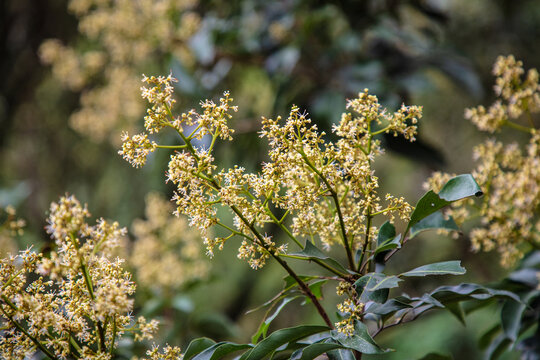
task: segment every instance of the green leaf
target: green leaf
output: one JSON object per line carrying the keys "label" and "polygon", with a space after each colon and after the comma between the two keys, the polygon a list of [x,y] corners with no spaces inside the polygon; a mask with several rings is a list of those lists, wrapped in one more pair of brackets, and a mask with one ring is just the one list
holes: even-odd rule
{"label": "green leaf", "polygon": [[494,340],[496,336],[500,333],[502,328],[501,324],[498,323],[494,325],[494,326],[481,336],[478,342],[478,345],[480,349],[486,349]]}
{"label": "green leaf", "polygon": [[306,240],[306,244],[303,250],[299,252],[291,254],[292,255],[310,259],[316,259],[320,260],[324,262],[328,265],[339,271],[344,273],[348,273],[348,270],[346,269],[338,262],[324,253],[319,249],[311,242],[308,240]]}
{"label": "green leaf", "polygon": [[401,246],[401,234],[399,234],[393,238],[387,240],[379,245],[378,246],[375,250],[372,256],[374,256],[373,257],[382,252],[398,248],[402,247]]}
{"label": "green leaf", "polygon": [[[294,287],[298,285],[296,281],[292,276],[288,275],[283,278],[284,279],[285,283],[284,289],[288,289]],[[316,276],[298,275],[298,276],[303,282],[307,282],[314,279],[318,279],[318,277]]]}
{"label": "green leaf", "polygon": [[351,349],[356,350],[364,354],[379,354],[384,353],[390,351],[381,348],[373,339],[369,334],[366,325],[359,321],[355,321],[355,331],[353,336],[347,336],[335,330],[331,330],[332,338],[341,344],[345,347]]}
{"label": "green leaf", "polygon": [[[328,282],[329,281],[325,279],[321,279],[308,284],[309,288],[313,294],[317,299],[321,299],[322,297],[322,286]],[[304,305],[312,302],[310,298],[306,296],[303,303],[301,304]]]}
{"label": "green leaf", "polygon": [[499,336],[491,343],[486,352],[486,359],[491,360],[495,360],[499,358],[508,348],[511,344],[513,342],[509,339],[503,334]]}
{"label": "green leaf", "polygon": [[214,345],[215,343],[216,342],[208,338],[202,337],[204,338],[199,338],[192,340],[186,349],[186,350],[184,354],[184,360],[189,360],[206,349]]}
{"label": "green leaf", "polygon": [[509,300],[507,300],[503,305],[501,312],[501,321],[503,330],[506,335],[512,342],[516,341],[520,331],[521,327],[521,322],[522,316],[527,306],[525,303],[521,303]]}
{"label": "green leaf", "polygon": [[213,345],[192,358],[192,360],[215,360],[220,359],[225,356],[231,353],[248,348],[252,348],[252,345],[244,344],[237,344],[229,342],[221,342]]}
{"label": "green leaf", "polygon": [[272,322],[286,305],[293,300],[300,296],[296,296],[294,297],[290,297],[284,298],[273,313],[273,314],[265,318],[259,327],[256,333],[251,340],[253,344],[256,344],[258,340],[261,336],[266,338],[266,334],[271,322]]}
{"label": "green leaf", "polygon": [[338,350],[334,350],[327,352],[328,359],[331,360],[355,360],[355,357],[351,350],[345,349],[336,349]]}
{"label": "green leaf", "polygon": [[369,301],[374,301],[378,303],[383,303],[387,300],[389,291],[388,288],[381,288],[377,290],[373,291],[368,290],[368,288],[377,285],[377,279],[381,276],[385,277],[387,275],[376,273],[371,273],[365,275],[359,279],[354,283],[356,290],[359,295],[360,302],[366,303]]}
{"label": "green leaf", "polygon": [[[364,289],[371,292],[376,291],[382,289],[388,289],[398,287],[399,283],[403,279],[400,279],[396,276],[387,276],[381,273],[369,273],[363,276],[363,277],[367,278]],[[359,279],[357,282],[361,280]]]}
{"label": "green leaf", "polygon": [[293,342],[311,335],[330,330],[327,326],[305,325],[296,327],[281,329],[276,331],[271,334],[265,339],[260,342],[252,349],[243,355],[239,360],[258,360],[262,359],[267,355],[271,353],[284,344]]}
{"label": "green leaf", "polygon": [[483,193],[479,186],[473,177],[469,174],[462,174],[451,179],[445,184],[439,193],[440,198],[447,201],[452,202],[473,196],[479,197],[483,195]]}
{"label": "green leaf", "polygon": [[459,229],[454,221],[451,217],[449,219],[445,219],[443,215],[439,210],[421,220],[410,228],[409,240],[413,238],[420,233],[424,231],[435,229],[443,229],[453,231],[457,231]]}
{"label": "green leaf", "polygon": [[387,315],[404,309],[413,307],[411,304],[412,300],[407,298],[401,297],[397,297],[387,301],[383,304],[373,303],[366,309],[366,312],[371,313],[378,315]]}
{"label": "green leaf", "polygon": [[465,274],[466,270],[460,266],[460,261],[445,261],[447,262],[442,262],[430,264],[422,266],[401,274],[399,276],[413,277],[416,276],[439,275],[460,275]]}
{"label": "green leaf", "polygon": [[380,228],[378,233],[377,240],[377,245],[378,247],[387,242],[387,241],[396,237],[396,231],[394,225],[388,221],[386,221]]}
{"label": "green leaf", "polygon": [[462,199],[473,196],[481,196],[483,193],[474,179],[470,174],[464,174],[451,179],[446,183],[438,194],[430,190],[419,200],[411,216],[411,219],[405,232],[406,234],[410,229],[410,228],[418,223],[423,219],[453,202]]}
{"label": "green leaf", "polygon": [[465,318],[465,314],[463,309],[461,305],[461,303],[457,302],[455,303],[450,303],[446,305],[446,309],[451,313],[461,322],[463,326],[466,326]]}
{"label": "green leaf", "polygon": [[342,344],[336,343],[331,343],[320,342],[311,344],[303,348],[296,351],[291,355],[290,360],[311,360],[316,358],[316,357],[334,349],[343,348]]}

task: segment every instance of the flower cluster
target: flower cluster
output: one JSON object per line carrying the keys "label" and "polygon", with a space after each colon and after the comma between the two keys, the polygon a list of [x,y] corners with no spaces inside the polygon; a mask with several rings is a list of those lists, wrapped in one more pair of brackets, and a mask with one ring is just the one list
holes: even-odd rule
{"label": "flower cluster", "polygon": [[131,275],[122,268],[123,260],[111,255],[126,232],[116,222],[110,223],[100,218],[95,225],[89,225],[86,220],[90,215],[86,207],[81,205],[73,196],[66,196],[51,205],[47,229],[57,247],[47,256],[27,250],[0,260],[0,317],[4,326],[4,333],[0,340],[0,354],[2,358],[21,359],[35,352],[36,347],[52,359],[80,358],[89,359],[111,359],[119,336],[128,331],[141,331],[141,338],[150,338],[157,325],[155,321],[147,322],[141,318],[132,326],[133,300],[129,297],[135,292],[135,285],[131,280]]}
{"label": "flower cluster", "polygon": [[346,317],[335,324],[336,330],[348,336],[353,336],[355,329],[354,325],[357,320],[361,320],[365,304],[358,302],[358,294],[352,285],[347,282],[340,282],[336,290],[337,295],[340,296],[346,295],[348,298],[337,306],[340,313]]}
{"label": "flower cluster", "polygon": [[141,71],[149,66],[149,59],[155,59],[155,55],[170,54],[180,59],[184,65],[189,66],[195,61],[189,47],[189,40],[200,27],[200,17],[194,10],[197,5],[198,0],[187,0],[183,1],[165,0],[157,2],[152,0],[132,1],[125,0],[117,1],[69,0],[68,9],[78,20],[78,28],[84,39],[83,44],[64,45],[57,39],[46,40],[40,47],[40,56],[43,62],[52,66],[52,74],[66,87],[75,91],[82,91],[80,98],[81,109],[71,116],[70,123],[73,128],[97,141],[110,140],[116,143],[119,129],[128,127],[130,131],[132,125],[144,110],[140,103],[137,82]]}
{"label": "flower cluster", "polygon": [[186,284],[207,277],[209,272],[209,264],[201,250],[199,233],[195,230],[188,227],[187,220],[183,217],[172,217],[173,205],[159,194],[152,193],[146,196],[146,220],[138,219],[133,222],[132,229],[135,239],[131,252],[129,263],[134,268],[138,285],[163,294],[172,293],[180,289]]}
{"label": "flower cluster", "polygon": [[[220,170],[214,165],[212,152],[216,138],[231,139],[232,132],[227,123],[236,107],[231,105],[232,100],[226,92],[218,104],[208,100],[201,103],[202,115],[193,110],[176,117],[171,113],[172,97],[171,77],[144,77],[152,88],[143,88],[143,95],[152,105],[145,122],[146,131],[153,134],[166,126],[175,130],[184,144],[176,146],[155,146],[177,149],[171,156],[166,179],[177,187],[173,198],[177,206],[176,214],[189,215],[190,224],[200,229],[205,240],[208,254],[212,256],[215,246],[221,248],[226,240],[236,235],[243,238],[238,257],[246,260],[254,268],[260,268],[269,257],[278,257],[285,253],[285,246],[276,244],[272,237],[265,234],[266,223],[274,223],[288,234],[292,241],[301,247],[300,237],[317,238],[327,247],[340,242],[347,250],[350,267],[356,269],[352,253],[359,249],[368,250],[373,243],[377,231],[371,220],[378,215],[387,215],[393,220],[396,215],[407,221],[412,208],[404,199],[387,195],[385,207],[377,193],[378,179],[374,174],[371,163],[375,156],[383,152],[377,134],[388,133],[403,136],[412,141],[416,132],[416,123],[421,116],[421,107],[403,106],[393,114],[380,106],[377,98],[366,90],[360,93],[358,98],[349,101],[347,107],[351,112],[343,114],[340,122],[333,127],[338,139],[336,143],[326,141],[307,115],[294,106],[284,123],[279,117],[275,120],[263,118],[260,136],[269,140],[269,161],[264,163],[259,173],[248,173],[241,167]],[[231,209],[234,218],[233,226],[226,225],[218,218],[216,204]],[[209,148],[193,147],[191,140],[207,134],[213,138]],[[220,226],[230,233],[228,237],[210,237],[207,231],[211,226]],[[135,165],[144,163],[145,153],[141,151],[127,160]],[[193,126],[189,133],[185,132],[184,125]],[[290,229],[284,220],[290,215]],[[124,147],[132,143],[125,138]]]}
{"label": "flower cluster", "polygon": [[4,256],[9,253],[13,254],[17,251],[17,247],[13,239],[14,236],[21,235],[23,234],[23,229],[27,223],[24,220],[16,217],[16,210],[11,206],[9,205],[3,209],[0,209],[0,256]]}
{"label": "flower cluster", "polygon": [[499,130],[505,124],[512,126],[514,120],[519,119],[522,115],[527,114],[535,113],[540,111],[540,92],[539,75],[537,69],[530,69],[524,77],[523,63],[510,55],[506,57],[500,56],[497,60],[493,68],[493,73],[496,77],[495,93],[498,98],[488,109],[482,106],[465,110],[465,117],[473,122],[480,130],[492,133]]}
{"label": "flower cluster", "polygon": [[[475,214],[480,217],[480,224],[472,229],[470,233],[473,249],[487,251],[496,250],[500,253],[502,266],[510,266],[526,252],[529,246],[540,247],[540,218],[537,213],[540,203],[540,133],[535,129],[532,115],[540,111],[540,90],[537,71],[533,68],[527,72],[526,80],[522,81],[521,77],[524,73],[521,62],[510,56],[498,58],[493,71],[497,77],[495,91],[499,98],[487,113],[501,112],[498,116],[478,115],[484,111],[482,107],[466,111],[466,117],[470,118],[481,130],[492,132],[505,125],[524,132],[530,136],[528,144],[521,146],[517,142],[506,143],[490,139],[474,148],[473,155],[478,164],[472,175],[484,191],[483,202],[479,208],[469,200],[453,205],[449,212],[459,225]],[[438,190],[452,175],[437,173],[428,182],[427,186]],[[513,122],[524,116],[530,123],[529,127]]]}

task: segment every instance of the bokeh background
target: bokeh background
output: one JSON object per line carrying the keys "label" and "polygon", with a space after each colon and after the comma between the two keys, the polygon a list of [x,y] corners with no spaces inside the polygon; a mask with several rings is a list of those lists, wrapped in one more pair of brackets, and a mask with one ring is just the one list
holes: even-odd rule
{"label": "bokeh background", "polygon": [[[447,0],[281,1],[127,0],[8,0],[0,2],[0,206],[13,205],[27,222],[26,233],[0,252],[4,255],[9,246],[23,248],[32,244],[45,252],[50,244],[44,229],[49,204],[65,193],[75,194],[95,216],[117,220],[131,231],[126,243],[126,256],[133,258],[137,243],[152,233],[155,239],[169,239],[161,254],[175,254],[186,244],[174,237],[191,239],[190,244],[198,244],[197,237],[169,216],[169,204],[146,195],[152,192],[169,198],[173,189],[163,182],[169,154],[156,153],[142,170],[135,170],[117,154],[121,131],[141,129],[146,105],[139,92],[141,75],[173,74],[177,79],[177,110],[195,108],[201,99],[218,97],[225,89],[230,91],[240,109],[231,124],[236,130],[234,142],[218,144],[216,156],[222,167],[238,164],[255,171],[267,151],[257,134],[261,116],[286,115],[292,103],[308,111],[316,124],[328,132],[344,110],[346,100],[367,87],[392,111],[403,103],[424,106],[418,141],[412,145],[398,138],[384,138],[387,154],[376,160],[382,191],[404,196],[412,204],[423,194],[422,184],[434,170],[465,174],[472,169],[471,147],[486,137],[462,117],[466,107],[489,103],[493,100],[491,66],[498,55],[514,54],[527,68],[540,66],[540,2],[533,0]],[[155,268],[139,269],[135,259],[130,264],[138,279],[151,272],[169,272],[184,281],[157,286],[139,284],[137,299],[139,312],[163,320],[162,341],[184,345],[196,335],[247,342],[265,312],[245,313],[268,299],[281,287],[282,270],[271,265],[255,272],[236,258],[233,243],[211,261],[192,254],[199,252],[190,245],[188,262],[162,261],[165,255],[137,262]],[[399,351],[372,359],[416,359],[432,351],[451,354],[457,359],[481,359],[478,336],[497,320],[495,306],[471,315],[465,328],[451,314],[435,314],[380,336],[379,343]],[[504,276],[495,254],[473,254],[465,235],[457,239],[431,234],[408,244],[391,265],[396,271],[431,262],[461,258],[469,274],[459,279],[437,278],[423,288],[411,281],[398,290],[414,295],[436,286],[469,280],[487,284]],[[290,311],[282,313],[273,326],[287,326],[303,321],[319,322],[310,309],[293,304]],[[176,233],[161,233],[160,226],[173,222]],[[326,301],[331,305],[334,289],[326,288]],[[167,209],[159,218],[151,219],[158,209]],[[518,359],[517,353],[507,353],[505,359]],[[501,136],[520,139],[514,133]]]}

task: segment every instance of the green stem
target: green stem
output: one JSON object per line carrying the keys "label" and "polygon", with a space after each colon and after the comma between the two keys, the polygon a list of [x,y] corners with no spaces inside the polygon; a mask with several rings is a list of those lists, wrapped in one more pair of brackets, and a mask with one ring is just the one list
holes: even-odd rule
{"label": "green stem", "polygon": [[155,147],[165,149],[182,149],[188,147],[184,145],[158,145]]}
{"label": "green stem", "polygon": [[336,192],[331,186],[328,181],[324,176],[310,161],[305,153],[302,149],[296,149],[301,155],[305,162],[321,179],[324,182],[334,201],[340,224],[342,240],[346,251],[350,269],[354,271],[355,269],[355,264],[351,249],[347,237],[346,230],[342,214],[338,197]]}
{"label": "green stem", "polygon": [[[55,355],[50,352],[45,346],[34,337],[31,335],[17,322],[4,310],[3,306],[0,305],[0,309],[4,315],[15,327],[32,341],[43,353],[51,359],[58,359]],[[3,297],[4,301],[6,300],[4,296]]]}
{"label": "green stem", "polygon": [[508,120],[507,119],[504,123],[504,125],[506,125],[517,130],[528,133],[532,133],[533,129],[518,124]]}

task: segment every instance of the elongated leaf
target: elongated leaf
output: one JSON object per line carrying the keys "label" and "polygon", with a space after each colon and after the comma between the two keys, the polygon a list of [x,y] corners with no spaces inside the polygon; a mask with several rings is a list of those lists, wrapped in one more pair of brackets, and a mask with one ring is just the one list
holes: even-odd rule
{"label": "elongated leaf", "polygon": [[517,339],[518,335],[521,328],[521,321],[523,313],[527,306],[525,303],[521,303],[511,300],[507,300],[504,304],[501,310],[501,315],[502,325],[504,332],[509,339],[514,343]]}
{"label": "elongated leaf", "polygon": [[455,303],[450,303],[445,306],[447,310],[451,313],[461,322],[463,326],[466,326],[465,315],[465,314],[461,305],[461,303],[457,302]]}
{"label": "elongated leaf", "polygon": [[396,237],[396,231],[394,225],[392,224],[388,221],[386,221],[380,228],[378,233],[377,240],[377,245],[378,247],[390,240]]}
{"label": "elongated leaf", "polygon": [[252,347],[252,345],[244,344],[237,344],[229,342],[221,342],[213,345],[192,358],[192,360],[215,360],[220,359],[225,356],[231,353],[241,350],[247,349]]}
{"label": "elongated leaf", "polygon": [[372,256],[376,256],[378,254],[383,252],[401,247],[401,234],[399,234],[393,238],[389,239],[378,246],[375,250]]}
{"label": "elongated leaf", "polygon": [[403,309],[410,308],[414,307],[411,305],[412,300],[401,301],[396,298],[389,300],[383,304],[374,303],[369,306],[366,310],[366,312],[371,313],[378,315],[387,315]]}
{"label": "elongated leaf", "polygon": [[355,321],[355,331],[353,336],[347,336],[335,330],[331,331],[332,338],[341,344],[345,347],[351,349],[356,350],[364,354],[380,354],[389,351],[382,348],[377,344],[369,334],[366,325],[359,321]]}
{"label": "elongated leaf", "polygon": [[423,219],[453,202],[472,196],[481,196],[483,193],[474,179],[470,174],[464,174],[451,179],[446,183],[438,194],[432,191],[427,192],[418,202],[413,212],[405,233],[409,231],[411,227],[415,225]]}
{"label": "elongated leaf", "polygon": [[[388,289],[398,287],[401,280],[396,276],[387,276],[381,273],[370,273],[363,276],[368,279],[363,290],[373,292],[382,289]],[[361,280],[359,279],[357,282]]]}
{"label": "elongated leaf", "polygon": [[483,195],[483,193],[479,186],[471,174],[463,174],[455,177],[449,180],[442,188],[439,193],[440,198],[447,201],[452,202],[473,196],[479,197]]}
{"label": "elongated leaf", "polygon": [[192,340],[186,349],[186,350],[184,354],[184,360],[189,360],[206,349],[214,345],[215,341],[205,337],[201,338],[199,338]]}
{"label": "elongated leaf", "polygon": [[352,351],[347,349],[338,349],[336,350],[328,351],[327,354],[329,360],[355,360],[355,357]]}
{"label": "elongated leaf", "polygon": [[308,336],[330,330],[327,326],[304,325],[303,326],[281,329],[274,332],[255,346],[255,347],[243,355],[239,360],[260,360],[280,347],[285,344],[290,343]]}
{"label": "elongated leaf", "polygon": [[521,302],[520,298],[515,294],[509,291],[492,289],[476,284],[465,283],[455,286],[445,286],[437,288],[430,293],[430,296],[443,303],[468,300],[484,300],[495,297],[506,299],[513,299],[514,301]]}
{"label": "elongated leaf", "polygon": [[450,217],[449,219],[445,219],[441,211],[438,211],[424,218],[410,228],[409,240],[413,238],[420,233],[424,231],[436,229],[454,230],[455,231],[459,230],[454,220]]}
{"label": "elongated leaf", "polygon": [[265,319],[260,325],[255,335],[251,339],[253,344],[256,344],[258,340],[261,336],[266,338],[266,334],[271,322],[272,322],[286,305],[298,297],[299,296],[291,297],[284,298],[272,314]]}
{"label": "elongated leaf", "polygon": [[311,344],[305,347],[294,352],[290,358],[292,360],[311,360],[322,354],[335,349],[343,348],[343,345],[336,343],[329,343],[319,342],[317,343]]}
{"label": "elongated leaf", "polygon": [[[370,273],[372,274],[367,274],[359,279],[354,284],[359,295],[360,302],[366,303],[369,301],[374,301],[379,303],[383,303],[387,300],[389,291],[388,288],[384,288],[373,291],[369,291],[368,287],[376,284],[377,280],[373,278],[375,273]],[[379,275],[385,276],[383,273]]]}
{"label": "elongated leaf", "polygon": [[422,266],[401,274],[399,275],[402,276],[411,277],[416,276],[439,275],[460,275],[465,274],[466,270],[460,266],[460,261],[446,261]]}
{"label": "elongated leaf", "polygon": [[347,269],[346,269],[338,262],[324,253],[319,249],[311,242],[308,239],[304,248],[301,252],[294,253],[290,255],[298,256],[310,259],[317,259],[321,260],[330,266],[344,273],[348,273]]}

